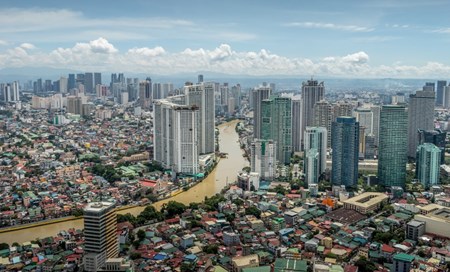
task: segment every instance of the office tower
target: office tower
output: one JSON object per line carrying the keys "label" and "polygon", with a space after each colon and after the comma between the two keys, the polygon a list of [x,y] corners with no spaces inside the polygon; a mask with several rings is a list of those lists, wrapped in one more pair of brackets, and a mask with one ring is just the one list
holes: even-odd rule
{"label": "office tower", "polygon": [[112,86],[113,83],[117,83],[118,82],[118,78],[116,73],[112,73],[111,76],[111,82],[110,82]]}
{"label": "office tower", "polygon": [[375,146],[378,146],[379,144],[379,137],[380,121],[380,117],[381,107],[377,105],[374,105],[370,107],[370,108],[372,112],[373,119],[372,126],[372,133],[374,137],[374,142]]}
{"label": "office tower", "polygon": [[292,137],[291,132],[292,128],[291,117],[292,119],[291,110],[291,99],[284,97],[270,97],[270,98],[262,101],[261,108],[261,139],[269,140],[270,139],[277,143],[277,159],[280,164],[289,164],[292,151]]}
{"label": "office tower", "polygon": [[201,74],[199,74],[198,77],[198,83],[203,83],[204,81],[204,76]]}
{"label": "office tower", "polygon": [[271,94],[272,90],[268,87],[261,86],[252,90],[252,97],[253,119],[253,139],[257,139],[261,138],[261,107],[262,101],[269,98]]}
{"label": "office tower", "polygon": [[144,81],[141,81],[139,84],[139,100],[141,108],[145,109],[149,109],[151,107],[152,99],[152,87],[151,80],[152,79],[148,78]]}
{"label": "office tower", "polygon": [[333,121],[333,108],[332,104],[325,100],[321,100],[314,105],[314,126],[318,127],[322,127],[326,128],[327,132],[327,146],[331,148],[331,125]]}
{"label": "office tower", "polygon": [[365,149],[364,158],[367,159],[374,159],[376,155],[376,149],[377,145],[375,143],[375,136],[371,135],[366,135],[365,138]]}
{"label": "office tower", "polygon": [[301,140],[303,135],[301,135],[301,103],[302,105],[301,99],[296,98],[292,100],[292,140],[293,152],[298,152],[302,151]]}
{"label": "office tower", "polygon": [[266,140],[256,139],[252,142],[251,149],[251,172],[255,172],[259,174],[261,178],[267,180],[271,180],[275,178],[276,172],[276,164],[277,144],[272,140]]}
{"label": "office tower", "polygon": [[328,131],[323,127],[306,127],[304,134],[304,152],[305,170],[306,180],[308,181],[308,185],[313,184],[317,184],[319,179],[320,175],[324,173],[326,168],[327,137]]}
{"label": "office tower", "polygon": [[416,151],[418,144],[417,130],[429,130],[433,129],[434,123],[434,117],[435,95],[434,91],[417,91],[416,94],[410,94],[408,113],[408,157],[415,158],[416,154]]}
{"label": "office tower", "polygon": [[373,113],[370,108],[357,108],[354,112],[354,116],[361,126],[365,127],[365,135],[369,135],[373,134]]}
{"label": "office tower", "polygon": [[117,82],[120,83],[125,83],[125,78],[123,73],[119,73],[117,78]]}
{"label": "office tower", "polygon": [[223,84],[225,85],[220,86],[220,112],[222,113],[226,113],[224,112],[228,111],[227,106],[228,105],[229,93],[228,84],[226,83]]}
{"label": "office tower", "polygon": [[102,84],[101,73],[94,73],[94,76],[93,87],[97,86],[99,84],[101,85]]}
{"label": "office tower", "polygon": [[76,77],[76,84],[75,88],[79,88],[80,83],[81,84],[84,85],[85,83],[85,74],[77,74]]}
{"label": "office tower", "polygon": [[431,92],[435,92],[435,83],[433,82],[426,82],[424,86],[423,87],[423,91]]}
{"label": "office tower", "polygon": [[108,202],[92,202],[87,204],[84,210],[84,235],[85,239],[84,248],[85,255],[84,257],[85,271],[98,271],[105,263],[108,258],[117,258],[119,251],[117,232],[117,221],[115,207],[114,203]]}
{"label": "office tower", "polygon": [[332,176],[331,178],[333,186],[340,186],[345,185],[346,188],[351,189],[356,189],[357,185],[358,173],[359,130],[359,124],[354,117],[341,116],[337,118],[336,121],[332,123],[332,166]]}
{"label": "office tower", "polygon": [[445,155],[446,141],[446,137],[447,133],[439,129],[434,129],[436,130],[419,130],[418,133],[418,144],[420,145],[425,143],[429,143],[433,144],[438,147],[441,151],[441,163],[444,164],[445,162]]}
{"label": "office tower", "polygon": [[84,74],[84,80],[85,92],[88,93],[93,93],[94,91],[94,74],[89,72]]}
{"label": "office tower", "polygon": [[59,92],[62,93],[67,93],[68,89],[68,79],[65,77],[60,77],[59,84]]}
{"label": "office tower", "polygon": [[43,83],[41,78],[40,78],[36,81],[36,85],[35,92],[39,93],[43,92]]}
{"label": "office tower", "polygon": [[421,183],[422,183],[423,187],[428,189],[430,187],[438,184],[439,182],[440,171],[441,159],[441,151],[438,147],[431,143],[425,143],[418,146],[417,150],[416,165],[416,176]]}
{"label": "office tower", "polygon": [[162,99],[154,101],[154,159],[162,164],[163,167],[171,169],[177,173],[196,174],[199,172],[199,164],[198,160],[199,150],[199,108],[194,105],[181,105],[173,103],[169,100]]}
{"label": "office tower", "polygon": [[[316,80],[312,79],[302,83],[302,123],[301,134],[302,136],[307,126],[314,126],[314,105],[319,101],[324,100],[324,83],[320,81],[320,83]],[[304,142],[302,139],[302,143]]]}
{"label": "office tower", "polygon": [[75,74],[69,74],[68,77],[68,90],[70,90],[76,88],[76,83]]}
{"label": "office tower", "polygon": [[240,84],[238,84],[236,85],[231,87],[231,92],[232,96],[236,99],[236,108],[238,109],[240,108],[241,100],[241,88]]}
{"label": "office tower", "polygon": [[397,186],[405,187],[407,157],[408,115],[404,105],[384,105],[381,110],[380,119],[379,151],[378,170],[378,177],[380,184],[386,187]]}
{"label": "office tower", "polygon": [[199,133],[199,150],[200,154],[206,154],[215,152],[215,120],[214,87],[212,83],[201,83],[203,84],[192,85],[188,85],[184,87],[184,91],[186,98],[186,104],[192,106],[197,106],[199,109],[200,126]]}
{"label": "office tower", "polygon": [[44,81],[44,92],[51,92],[53,88],[52,87],[52,81],[48,79]]}
{"label": "office tower", "polygon": [[439,80],[438,82],[437,80],[436,97],[436,106],[443,106],[444,96],[444,88],[446,87],[447,83],[447,81],[443,80]]}
{"label": "office tower", "polygon": [[450,109],[450,86],[447,86],[445,87],[444,88],[443,103],[443,107],[446,109]]}

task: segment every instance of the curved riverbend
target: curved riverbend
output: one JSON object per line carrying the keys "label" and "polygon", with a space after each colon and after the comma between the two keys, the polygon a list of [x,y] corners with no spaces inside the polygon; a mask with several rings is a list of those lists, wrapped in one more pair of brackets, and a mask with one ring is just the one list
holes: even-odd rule
{"label": "curved riverbend", "polygon": [[[219,137],[219,144],[221,152],[228,153],[227,158],[221,158],[215,169],[201,182],[188,190],[170,198],[159,201],[153,204],[159,210],[164,203],[172,200],[187,204],[194,202],[200,202],[204,200],[205,196],[210,197],[222,190],[227,184],[235,181],[237,174],[243,167],[248,166],[248,162],[243,156],[243,152],[240,148],[238,135],[235,131],[235,127],[238,121],[234,120],[218,126],[220,132]],[[48,223],[40,222],[24,225],[23,228],[9,231],[0,232],[0,241],[11,244],[15,242],[23,243],[24,242],[55,235],[60,231],[72,228],[80,229],[83,228],[83,218],[66,217],[49,221]],[[118,213],[123,214],[129,213],[136,216],[146,207],[140,206],[122,209],[119,208]]]}

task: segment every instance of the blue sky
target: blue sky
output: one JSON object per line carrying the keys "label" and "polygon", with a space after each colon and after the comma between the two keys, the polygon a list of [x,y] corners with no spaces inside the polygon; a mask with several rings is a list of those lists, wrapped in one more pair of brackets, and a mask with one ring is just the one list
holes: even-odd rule
{"label": "blue sky", "polygon": [[207,1],[200,0],[180,1],[40,1],[17,1],[1,0],[0,5],[0,68],[43,66],[84,70],[146,72],[165,74],[199,71],[210,71],[231,74],[270,75],[294,75],[308,73],[327,76],[358,77],[447,77],[450,73],[450,1],[441,0],[375,1]]}

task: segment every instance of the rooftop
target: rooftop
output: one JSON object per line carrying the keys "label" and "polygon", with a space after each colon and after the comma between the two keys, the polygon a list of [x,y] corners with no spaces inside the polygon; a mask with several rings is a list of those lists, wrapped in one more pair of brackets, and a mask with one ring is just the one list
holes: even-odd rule
{"label": "rooftop", "polygon": [[384,201],[388,199],[388,196],[383,193],[371,192],[366,192],[362,194],[349,199],[343,202],[345,203],[359,206],[365,208],[367,208],[380,202]]}
{"label": "rooftop", "polygon": [[400,253],[395,255],[394,256],[394,260],[406,262],[412,262],[415,258],[416,257],[405,253]]}

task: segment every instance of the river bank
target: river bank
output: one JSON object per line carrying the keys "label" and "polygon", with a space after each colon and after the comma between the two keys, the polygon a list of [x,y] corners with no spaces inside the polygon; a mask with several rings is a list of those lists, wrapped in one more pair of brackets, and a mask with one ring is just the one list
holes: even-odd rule
{"label": "river bank", "polygon": [[[218,125],[219,131],[219,144],[221,152],[229,154],[226,158],[221,158],[217,165],[205,179],[187,190],[179,193],[172,197],[156,202],[152,204],[156,209],[160,209],[164,203],[167,203],[172,200],[186,204],[203,201],[205,197],[210,197],[217,193],[228,184],[234,182],[238,171],[244,167],[249,165],[248,161],[243,157],[243,152],[240,148],[239,139],[238,135],[235,130],[235,126],[239,121],[236,120]],[[55,235],[60,231],[70,229],[68,228],[83,229],[83,218],[71,217],[57,218],[51,221],[37,222],[5,229],[0,229],[0,241],[11,244],[14,242],[22,243],[28,241]],[[125,214],[129,213],[136,216],[144,210],[145,206],[119,207],[117,214]]]}

